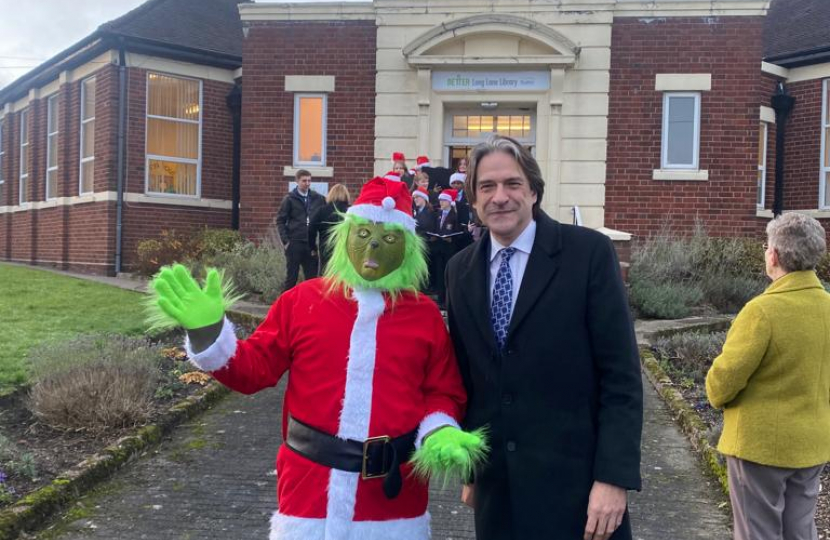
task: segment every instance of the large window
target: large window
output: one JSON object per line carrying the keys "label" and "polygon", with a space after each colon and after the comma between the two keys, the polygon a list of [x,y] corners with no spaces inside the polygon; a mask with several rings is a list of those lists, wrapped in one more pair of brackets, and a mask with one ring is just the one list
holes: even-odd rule
{"label": "large window", "polygon": [[756,204],[759,209],[765,208],[765,199],[767,167],[766,168],[767,160],[768,128],[769,124],[766,122],[760,122],[759,136],[758,159],[757,186],[757,197]]}
{"label": "large window", "polygon": [[94,77],[83,81],[81,85],[81,123],[80,138],[81,142],[80,155],[80,185],[79,190],[81,194],[93,192],[95,148],[96,81]]}
{"label": "large window", "polygon": [[19,154],[20,160],[19,191],[19,204],[25,204],[29,200],[28,196],[29,162],[29,128],[28,124],[29,114],[28,108],[21,111],[19,119],[20,121],[20,150]]}
{"label": "large window", "polygon": [[822,146],[820,190],[820,204],[821,208],[830,208],[830,106],[830,79],[824,81],[823,86],[822,128],[821,140]]}
{"label": "large window", "polygon": [[676,169],[699,170],[700,108],[700,93],[665,93],[663,103],[662,144],[661,161],[661,169]]}
{"label": "large window", "polygon": [[0,206],[6,205],[5,194],[5,178],[4,173],[5,159],[5,140],[4,136],[5,124],[5,120],[0,120]]}
{"label": "large window", "polygon": [[147,180],[146,189],[148,193],[187,196],[200,196],[201,127],[202,111],[202,90],[200,81],[149,72],[147,84],[147,115],[146,160]]}
{"label": "large window", "polygon": [[327,96],[324,94],[295,94],[294,121],[294,151],[293,158],[294,166],[319,167],[326,166]]}
{"label": "large window", "polygon": [[58,96],[54,95],[47,100],[47,152],[46,175],[46,198],[49,199],[57,197],[58,166],[58,129],[59,107]]}

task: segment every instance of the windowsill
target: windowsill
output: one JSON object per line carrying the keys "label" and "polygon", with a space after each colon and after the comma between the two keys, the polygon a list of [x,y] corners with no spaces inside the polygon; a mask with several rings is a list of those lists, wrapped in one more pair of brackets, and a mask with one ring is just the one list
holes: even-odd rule
{"label": "windowsill", "polygon": [[756,217],[772,219],[774,216],[772,210],[768,209],[760,208],[756,208]]}
{"label": "windowsill", "polygon": [[287,177],[295,177],[297,171],[303,169],[308,171],[312,176],[312,178],[316,177],[323,178],[333,178],[334,174],[333,167],[294,167],[286,166],[284,168],[283,175]]}
{"label": "windowsill", "polygon": [[708,181],[709,175],[708,170],[701,170],[665,169],[659,169],[657,170],[653,170],[653,180],[670,181]]}
{"label": "windowsill", "polygon": [[232,209],[232,201],[228,200],[199,198],[190,196],[175,196],[168,194],[154,194],[124,193],[124,201],[131,203],[169,205],[229,210]]}

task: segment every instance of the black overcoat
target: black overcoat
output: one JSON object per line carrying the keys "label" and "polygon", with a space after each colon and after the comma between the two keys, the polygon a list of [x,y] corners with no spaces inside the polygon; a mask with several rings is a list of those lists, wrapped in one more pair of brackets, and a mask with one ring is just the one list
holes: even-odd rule
{"label": "black overcoat", "polygon": [[[586,228],[560,224],[539,211],[535,238],[512,317],[504,353],[497,353],[490,318],[489,269],[490,235],[455,255],[447,267],[449,326],[468,396],[468,409],[463,428],[468,430],[488,426],[492,448],[488,463],[475,476],[476,527],[478,540],[578,540],[583,537],[589,492],[595,480],[634,490],[641,489],[640,448],[642,421],[642,379],[632,322],[614,248],[606,236]],[[632,537],[627,512],[622,526],[612,535],[613,540],[627,540]]]}

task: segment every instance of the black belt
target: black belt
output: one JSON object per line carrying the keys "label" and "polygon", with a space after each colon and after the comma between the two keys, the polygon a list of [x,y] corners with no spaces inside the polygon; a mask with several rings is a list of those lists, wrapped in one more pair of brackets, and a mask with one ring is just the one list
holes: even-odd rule
{"label": "black belt", "polygon": [[361,473],[361,479],[384,478],[383,489],[387,499],[395,498],[400,492],[402,485],[400,465],[408,461],[414,451],[414,445],[417,434],[417,429],[395,438],[387,436],[372,437],[363,442],[349,439],[345,440],[321,431],[289,416],[285,445],[296,453],[318,464],[343,471]]}

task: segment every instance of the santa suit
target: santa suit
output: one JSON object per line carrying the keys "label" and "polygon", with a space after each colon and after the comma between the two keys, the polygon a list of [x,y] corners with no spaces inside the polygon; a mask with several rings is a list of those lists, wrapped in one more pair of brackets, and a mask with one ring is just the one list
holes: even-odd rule
{"label": "santa suit", "polygon": [[[291,370],[284,403],[283,433],[285,437],[287,414],[326,433],[358,441],[386,434],[394,438],[418,428],[417,447],[427,433],[443,425],[457,426],[467,400],[444,322],[433,301],[420,294],[404,293],[394,302],[378,290],[353,291],[348,298],[339,289],[328,293],[326,280],[313,278],[284,293],[271,308],[265,320],[247,340],[237,340],[227,319],[216,343],[198,355],[187,349],[193,361],[231,389],[248,394],[276,385],[286,370]],[[389,500],[382,491],[383,479],[360,479],[360,474],[332,469],[307,460],[283,444],[277,455],[278,497],[279,509],[272,518],[270,540],[421,540],[429,538],[428,484],[413,477],[410,465],[402,466],[403,486],[398,497]]]}

